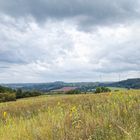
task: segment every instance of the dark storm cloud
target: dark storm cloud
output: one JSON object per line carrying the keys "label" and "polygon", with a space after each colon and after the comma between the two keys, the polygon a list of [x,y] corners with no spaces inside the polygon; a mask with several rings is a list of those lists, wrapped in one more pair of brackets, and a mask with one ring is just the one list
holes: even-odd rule
{"label": "dark storm cloud", "polygon": [[82,25],[85,26],[89,26],[92,24],[101,24],[119,23],[126,20],[131,19],[138,18],[140,14],[139,11],[139,1],[137,0],[128,0],[77,0],[27,0],[13,0],[15,1],[7,0],[1,0],[0,3],[0,13],[2,13],[15,17],[20,17],[33,16],[38,22],[45,21],[48,19],[61,19],[72,18],[76,18],[77,22]]}

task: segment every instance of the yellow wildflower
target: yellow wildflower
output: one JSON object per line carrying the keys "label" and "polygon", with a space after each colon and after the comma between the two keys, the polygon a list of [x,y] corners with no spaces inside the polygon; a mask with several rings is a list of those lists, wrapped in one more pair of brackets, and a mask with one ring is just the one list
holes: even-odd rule
{"label": "yellow wildflower", "polygon": [[57,105],[60,106],[60,102],[58,102]]}
{"label": "yellow wildflower", "polygon": [[110,128],[113,126],[110,124],[109,127]]}
{"label": "yellow wildflower", "polygon": [[77,112],[77,110],[76,106],[73,106],[71,110],[73,112]]}
{"label": "yellow wildflower", "polygon": [[3,112],[3,117],[6,118],[7,114],[7,112]]}
{"label": "yellow wildflower", "polygon": [[69,117],[72,117],[72,113],[71,114],[70,112]]}

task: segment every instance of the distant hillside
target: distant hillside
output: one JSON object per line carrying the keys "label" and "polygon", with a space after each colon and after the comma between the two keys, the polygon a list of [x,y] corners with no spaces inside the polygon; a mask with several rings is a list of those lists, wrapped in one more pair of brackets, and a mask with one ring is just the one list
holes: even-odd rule
{"label": "distant hillside", "polygon": [[6,84],[3,86],[9,87],[15,89],[21,88],[23,90],[35,90],[44,92],[48,92],[53,90],[60,89],[66,87],[75,87],[81,91],[94,91],[95,88],[99,86],[105,86],[114,87],[127,88],[140,89],[140,78],[136,78],[138,79],[131,79],[125,80],[118,82],[106,82],[102,83],[96,82],[83,82],[71,83],[67,83],[59,81],[50,83],[33,83],[17,84]]}
{"label": "distant hillside", "polygon": [[127,88],[140,89],[140,78],[135,78],[137,79],[129,79],[118,82],[115,82],[110,84],[106,84],[106,86],[115,87]]}
{"label": "distant hillside", "polygon": [[35,90],[44,92],[48,92],[53,90],[57,90],[65,87],[75,87],[80,90],[82,91],[86,91],[91,90],[100,85],[98,84],[100,83],[94,82],[86,82],[70,83],[66,83],[58,81],[59,82],[45,83],[31,83],[27,84],[29,83],[22,84],[18,83],[20,84],[6,84],[3,86],[9,87],[15,89],[19,89],[19,88],[23,90]]}
{"label": "distant hillside", "polygon": [[10,88],[2,86],[0,86],[0,93],[8,93],[6,92],[11,93],[13,93],[15,91]]}

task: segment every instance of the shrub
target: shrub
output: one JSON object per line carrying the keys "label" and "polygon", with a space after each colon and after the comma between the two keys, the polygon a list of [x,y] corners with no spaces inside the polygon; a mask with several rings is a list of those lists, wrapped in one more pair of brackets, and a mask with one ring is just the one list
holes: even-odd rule
{"label": "shrub", "polygon": [[0,93],[0,102],[12,101],[16,101],[16,97],[15,93]]}
{"label": "shrub", "polygon": [[78,90],[72,90],[65,92],[65,94],[78,94],[82,93]]}
{"label": "shrub", "polygon": [[95,91],[95,93],[100,93],[107,92],[111,92],[111,90],[109,88],[105,87],[97,87]]}
{"label": "shrub", "polygon": [[16,92],[16,96],[17,100],[19,98],[24,98],[38,96],[42,94],[43,93],[36,91],[23,91],[20,89],[19,88]]}

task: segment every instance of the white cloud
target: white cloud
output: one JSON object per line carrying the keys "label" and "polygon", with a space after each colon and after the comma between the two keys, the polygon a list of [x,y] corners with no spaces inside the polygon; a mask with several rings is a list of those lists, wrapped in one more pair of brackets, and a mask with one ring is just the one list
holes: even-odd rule
{"label": "white cloud", "polygon": [[103,80],[118,80],[118,74],[122,73],[122,78],[135,77],[139,77],[140,61],[140,40],[139,42],[140,28],[139,30],[140,21],[129,24],[99,26],[95,29],[89,32],[81,31],[77,29],[77,25],[71,20],[56,21],[52,20],[47,21],[43,24],[39,24],[31,17],[24,18],[20,18],[16,19],[5,15],[1,15],[0,28],[1,29],[0,36],[0,82],[43,82],[60,80],[69,81],[95,81],[100,79],[98,75],[102,75]]}

